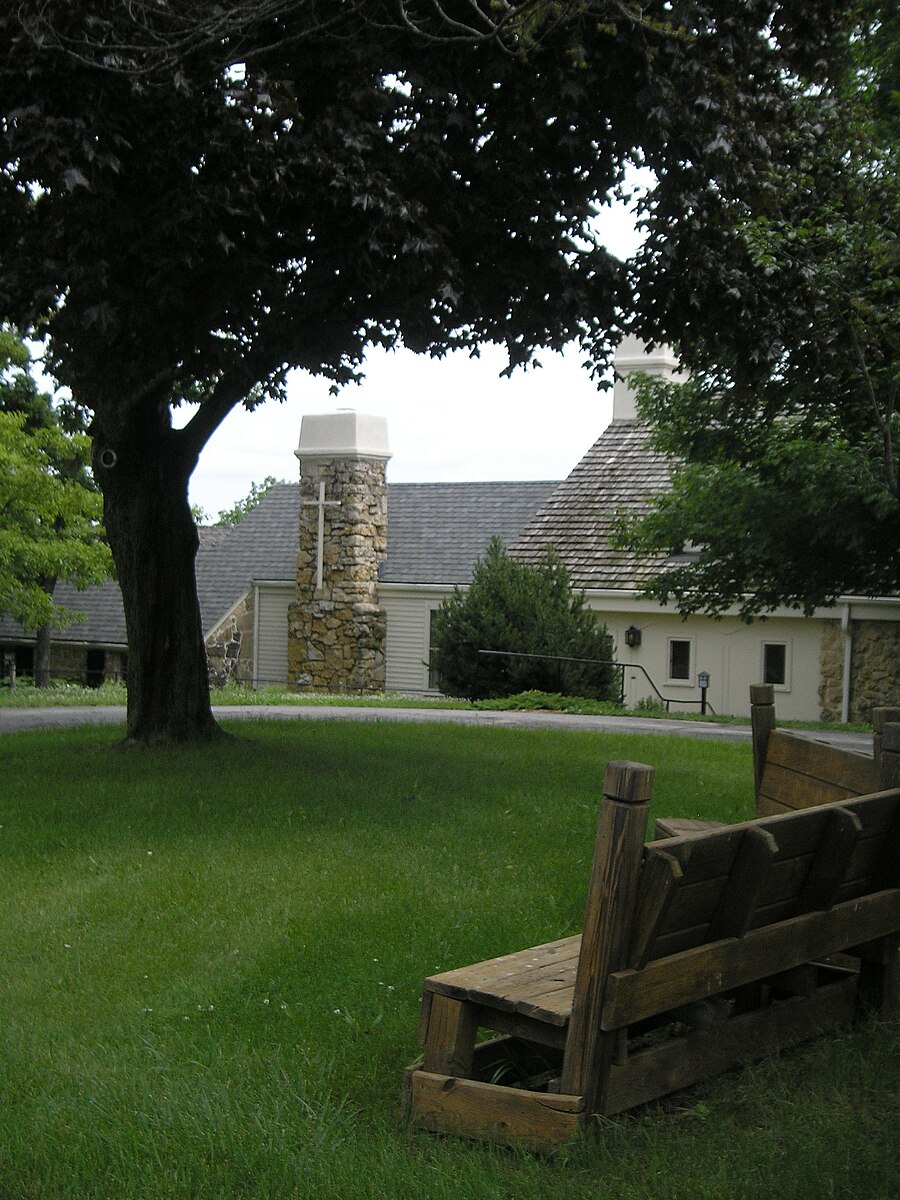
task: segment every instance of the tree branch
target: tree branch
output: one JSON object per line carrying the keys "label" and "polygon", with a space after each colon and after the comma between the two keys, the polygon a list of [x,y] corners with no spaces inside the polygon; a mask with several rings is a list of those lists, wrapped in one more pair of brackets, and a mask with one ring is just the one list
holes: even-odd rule
{"label": "tree branch", "polygon": [[865,385],[877,426],[882,438],[885,478],[888,489],[894,497],[900,499],[900,488],[894,459],[893,434],[892,426],[897,394],[897,380],[892,382],[885,405],[885,412],[882,413],[861,344],[852,322],[848,322],[852,344],[863,374]]}
{"label": "tree branch", "polygon": [[386,33],[406,32],[424,45],[494,43],[502,52],[518,54],[569,19],[587,16],[596,21],[621,21],[660,33],[671,32],[662,24],[644,16],[642,0],[565,0],[552,6],[540,0],[460,0],[467,14],[452,12],[444,0],[341,0],[335,5],[324,5],[318,0],[225,0],[203,4],[193,0],[122,0],[117,12],[72,36],[62,25],[48,0],[18,0],[17,17],[24,34],[45,48],[54,48],[93,68],[145,79],[156,74],[177,72],[191,55],[214,48],[220,54],[222,67],[252,60],[275,50],[282,50],[301,41],[356,40],[368,29]]}

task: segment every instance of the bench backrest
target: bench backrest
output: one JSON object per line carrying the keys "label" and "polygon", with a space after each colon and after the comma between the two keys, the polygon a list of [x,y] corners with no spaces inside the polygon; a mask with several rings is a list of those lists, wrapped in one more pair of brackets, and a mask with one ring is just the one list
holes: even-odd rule
{"label": "bench backrest", "polygon": [[766,756],[756,798],[756,812],[759,817],[778,814],[869,793],[877,786],[873,759],[863,754],[805,738],[781,729],[774,729],[769,737]]}
{"label": "bench backrest", "polygon": [[[742,937],[746,932],[833,906],[900,883],[900,788],[692,835],[647,845],[628,966],[633,967],[726,937]],[[663,892],[653,877],[665,874],[672,880]]]}
{"label": "bench backrest", "polygon": [[838,747],[776,727],[774,686],[758,685],[750,688],[757,817],[768,816],[868,793],[900,784],[895,759],[899,758],[900,745],[894,746],[899,731],[894,723],[900,722],[900,708],[881,708],[873,710],[873,756]]}

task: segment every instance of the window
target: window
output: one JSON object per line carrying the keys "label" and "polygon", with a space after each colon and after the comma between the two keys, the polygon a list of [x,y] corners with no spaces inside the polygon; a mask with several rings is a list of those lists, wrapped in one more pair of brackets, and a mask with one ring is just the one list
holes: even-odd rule
{"label": "window", "polygon": [[691,677],[691,641],[686,639],[670,639],[668,645],[668,681],[689,682]]}
{"label": "window", "polygon": [[762,682],[777,686],[786,687],[788,682],[787,661],[787,643],[772,642],[763,644]]}

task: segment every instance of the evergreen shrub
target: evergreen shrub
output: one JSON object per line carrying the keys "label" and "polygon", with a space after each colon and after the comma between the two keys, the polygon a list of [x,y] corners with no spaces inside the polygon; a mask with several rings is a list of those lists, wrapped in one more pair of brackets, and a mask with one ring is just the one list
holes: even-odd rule
{"label": "evergreen shrub", "polygon": [[[520,563],[511,558],[496,537],[474,569],[471,586],[464,592],[457,588],[435,613],[431,663],[444,693],[476,700],[501,697],[532,690],[602,700],[619,698],[618,672],[612,665],[612,639],[606,628],[586,606],[584,594],[572,592],[569,574],[558,555],[549,548],[543,561],[536,566]],[[513,654],[561,656],[557,658],[513,658]],[[480,654],[482,650],[510,652],[510,656]],[[572,662],[565,659],[592,660],[588,662]]]}

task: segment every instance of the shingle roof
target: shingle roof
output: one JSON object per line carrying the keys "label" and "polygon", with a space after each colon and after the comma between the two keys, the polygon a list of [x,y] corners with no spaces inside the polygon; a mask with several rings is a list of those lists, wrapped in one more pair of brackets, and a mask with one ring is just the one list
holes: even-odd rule
{"label": "shingle roof", "polygon": [[649,431],[633,420],[613,422],[513,542],[509,549],[518,560],[535,563],[543,557],[549,544],[553,546],[568,570],[574,587],[581,589],[638,589],[668,560],[662,555],[638,557],[629,552],[612,548],[611,537],[617,512],[645,512],[650,497],[667,489],[671,475],[670,460],[651,448]]}
{"label": "shingle roof", "polygon": [[[495,534],[508,544],[558,485],[554,482],[500,482],[496,483],[392,484],[388,486],[388,555],[380,574],[382,582],[409,583],[463,584],[469,581],[475,563]],[[195,564],[203,630],[211,631],[255,581],[294,580],[298,547],[299,485],[284,484],[273,487],[256,507],[233,528],[217,532],[213,537],[203,536]],[[87,615],[86,622],[75,623],[54,634],[55,640],[125,645],[125,622],[118,585],[108,582],[80,593],[68,584],[58,583],[55,596],[59,603]],[[23,631],[13,622],[0,617],[0,637],[21,637]]]}
{"label": "shingle roof", "polygon": [[197,583],[204,631],[209,633],[256,580],[290,580],[295,577],[298,546],[299,485],[281,484],[273,487],[251,511],[221,539],[208,546],[201,546],[196,562]]}
{"label": "shingle roof", "polygon": [[379,575],[382,582],[464,584],[469,582],[476,562],[486,549],[491,538],[496,535],[508,546],[559,484],[544,482],[436,483],[388,485],[388,553]]}

